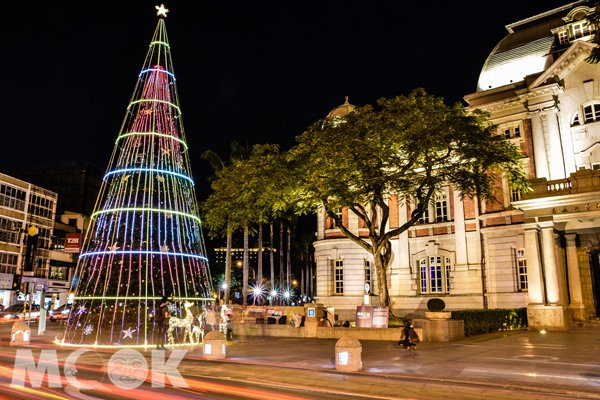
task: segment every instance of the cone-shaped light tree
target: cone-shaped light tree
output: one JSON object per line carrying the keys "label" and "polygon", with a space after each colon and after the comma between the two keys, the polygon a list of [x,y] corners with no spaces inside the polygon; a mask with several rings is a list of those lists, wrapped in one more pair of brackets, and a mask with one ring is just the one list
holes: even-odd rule
{"label": "cone-shaped light tree", "polygon": [[[59,339],[64,343],[110,345],[148,345],[157,341],[157,330],[152,317],[160,302],[161,296],[170,296],[175,301],[190,301],[198,303],[209,301],[212,290],[191,172],[176,87],[176,83],[164,19],[167,13],[159,11],[160,18],[118,137],[86,236],[74,279],[76,289],[72,312]],[[181,309],[172,311],[186,314]]]}

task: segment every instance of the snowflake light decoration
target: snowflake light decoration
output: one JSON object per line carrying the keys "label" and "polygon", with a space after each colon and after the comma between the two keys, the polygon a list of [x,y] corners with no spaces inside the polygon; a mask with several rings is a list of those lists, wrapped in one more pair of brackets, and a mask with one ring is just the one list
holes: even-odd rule
{"label": "snowflake light decoration", "polygon": [[167,307],[170,314],[172,314],[176,313],[177,309],[177,306],[173,303],[168,303]]}
{"label": "snowflake light decoration", "polygon": [[85,326],[83,330],[84,335],[90,335],[93,331],[93,326],[89,324]]}

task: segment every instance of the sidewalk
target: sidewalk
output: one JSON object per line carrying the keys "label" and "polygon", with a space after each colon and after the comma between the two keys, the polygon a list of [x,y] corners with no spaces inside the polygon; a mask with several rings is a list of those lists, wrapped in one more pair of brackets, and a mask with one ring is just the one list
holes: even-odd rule
{"label": "sidewalk", "polygon": [[[568,393],[580,393],[593,398],[600,398],[600,328],[580,328],[565,332],[550,332],[544,335],[538,332],[520,331],[500,332],[468,338],[457,342],[441,343],[422,342],[416,352],[404,350],[396,346],[396,342],[362,341],[362,356],[363,370],[358,375],[365,375],[428,381],[433,382],[450,382],[500,387],[527,387],[533,390]],[[235,342],[228,347],[227,363],[233,363],[326,372],[335,372],[335,340],[262,337],[246,337],[246,343]],[[190,353],[190,358],[201,359],[201,353]]]}

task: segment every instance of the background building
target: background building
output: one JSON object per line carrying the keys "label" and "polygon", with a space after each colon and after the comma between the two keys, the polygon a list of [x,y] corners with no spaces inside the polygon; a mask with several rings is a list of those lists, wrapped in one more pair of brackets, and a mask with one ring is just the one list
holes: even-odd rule
{"label": "background building", "polygon": [[[483,66],[476,93],[465,96],[469,109],[480,109],[489,112],[501,135],[520,147],[525,156],[523,167],[534,186],[534,192],[526,194],[511,191],[506,181],[498,180],[497,201],[483,204],[468,198],[461,200],[458,193],[450,187],[438,194],[421,221],[392,241],[393,254],[389,275],[392,308],[401,315],[424,311],[429,298],[442,297],[449,309],[528,307],[529,326],[563,330],[573,322],[597,317],[600,312],[600,67],[585,61],[594,45],[589,42],[596,28],[587,25],[586,16],[593,11],[593,2],[579,1],[508,25],[508,35],[497,44]],[[365,283],[370,283],[371,293],[378,293],[371,255],[347,239],[323,213],[318,219],[315,253],[317,268],[317,298],[321,302],[334,307],[341,318],[352,318],[357,305],[362,303]],[[406,222],[410,210],[391,196],[390,228]],[[343,222],[352,231],[360,234],[360,220],[346,209],[339,209]],[[337,116],[350,110],[346,104],[329,114]]]}

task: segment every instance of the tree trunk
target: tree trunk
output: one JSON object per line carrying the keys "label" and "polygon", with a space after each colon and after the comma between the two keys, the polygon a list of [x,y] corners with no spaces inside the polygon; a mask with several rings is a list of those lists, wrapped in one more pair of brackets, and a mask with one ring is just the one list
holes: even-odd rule
{"label": "tree trunk", "polygon": [[300,291],[301,299],[304,294],[305,296],[305,271],[302,267],[301,272],[301,278]]}
{"label": "tree trunk", "polygon": [[263,227],[262,222],[259,222],[258,227],[258,249],[257,260],[256,283],[257,286],[262,286],[263,274]]}
{"label": "tree trunk", "polygon": [[386,250],[378,250],[376,255],[374,253],[374,262],[378,280],[378,294],[380,306],[386,307],[390,307],[390,313],[391,311],[391,305],[388,288],[387,275],[387,271],[389,264],[389,258],[386,259],[385,255],[380,252]]}
{"label": "tree trunk", "polygon": [[291,289],[292,287],[291,263],[291,230],[289,226],[287,228],[287,259],[286,282],[286,286]]}
{"label": "tree trunk", "polygon": [[279,285],[280,289],[284,289],[285,282],[284,277],[284,242],[283,244],[284,238],[283,232],[284,230],[283,224],[281,221],[280,223],[279,247]]}
{"label": "tree trunk", "polygon": [[270,234],[270,255],[269,253],[270,259],[270,287],[272,291],[276,286],[275,283],[275,273],[274,250],[274,226],[273,222],[269,222]]}
{"label": "tree trunk", "polygon": [[248,259],[248,248],[249,232],[248,225],[244,225],[243,237],[243,287],[242,291],[243,301],[243,306],[247,305],[248,283],[248,274],[249,270]]}
{"label": "tree trunk", "polygon": [[231,283],[232,263],[231,253],[232,243],[232,230],[230,226],[227,227],[226,242],[226,251],[225,274],[225,282],[226,286],[225,290],[224,299],[225,304],[229,304],[229,299]]}

